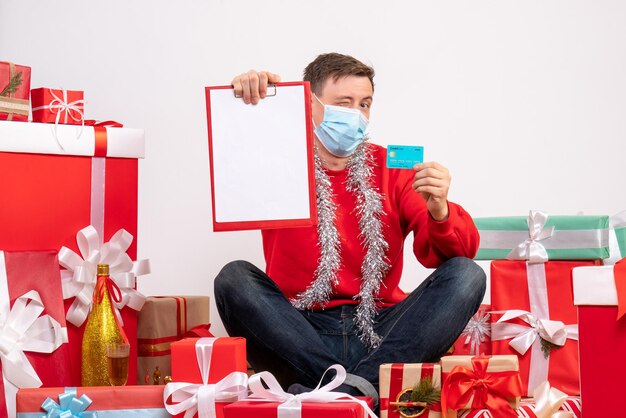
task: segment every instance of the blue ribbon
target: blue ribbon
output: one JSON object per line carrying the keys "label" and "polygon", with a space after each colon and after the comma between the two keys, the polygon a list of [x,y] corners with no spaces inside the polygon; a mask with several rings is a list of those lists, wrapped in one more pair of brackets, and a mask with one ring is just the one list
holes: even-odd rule
{"label": "blue ribbon", "polygon": [[48,413],[44,416],[47,418],[97,418],[97,412],[85,411],[91,404],[92,400],[84,393],[79,399],[77,396],[76,388],[66,388],[64,393],[58,394],[59,403],[48,397],[40,406]]}

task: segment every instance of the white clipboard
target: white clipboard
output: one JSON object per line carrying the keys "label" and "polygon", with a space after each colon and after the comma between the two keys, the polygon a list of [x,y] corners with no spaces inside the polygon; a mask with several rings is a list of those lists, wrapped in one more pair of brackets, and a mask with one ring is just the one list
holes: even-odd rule
{"label": "white clipboard", "polygon": [[287,82],[268,87],[268,96],[256,105],[245,104],[241,98],[235,97],[232,86],[206,87],[206,97],[213,218],[213,231],[224,231],[309,226],[317,224],[312,125],[311,120],[310,87],[308,82]]}

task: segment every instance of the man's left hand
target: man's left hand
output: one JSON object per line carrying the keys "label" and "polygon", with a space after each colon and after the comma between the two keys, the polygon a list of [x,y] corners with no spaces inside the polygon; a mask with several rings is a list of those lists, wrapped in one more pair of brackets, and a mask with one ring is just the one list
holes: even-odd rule
{"label": "man's left hand", "polygon": [[438,221],[446,220],[448,216],[447,196],[451,181],[451,177],[447,168],[436,162],[425,162],[427,163],[416,164],[413,168],[416,172],[412,186],[415,191],[420,193],[426,202],[428,211],[433,218]]}

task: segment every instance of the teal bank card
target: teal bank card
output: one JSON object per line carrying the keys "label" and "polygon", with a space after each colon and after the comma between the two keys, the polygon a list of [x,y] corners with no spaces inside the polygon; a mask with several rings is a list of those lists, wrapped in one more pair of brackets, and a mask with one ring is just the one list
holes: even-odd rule
{"label": "teal bank card", "polygon": [[423,161],[424,146],[396,145],[388,145],[387,150],[387,167],[389,168],[412,169],[415,164],[424,162]]}

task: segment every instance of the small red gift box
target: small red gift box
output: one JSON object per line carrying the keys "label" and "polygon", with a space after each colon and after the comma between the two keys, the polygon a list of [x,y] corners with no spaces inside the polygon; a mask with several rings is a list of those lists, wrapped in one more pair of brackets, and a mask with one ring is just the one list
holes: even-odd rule
{"label": "small red gift box", "polygon": [[[120,128],[86,127],[77,141],[75,126],[58,125],[57,138],[49,125],[0,121],[0,195],[4,198],[0,208],[0,249],[18,251],[37,249],[50,249],[58,251],[64,246],[79,252],[75,235],[87,225],[94,225],[100,236],[106,243],[121,227],[135,237],[127,251],[132,260],[136,259],[138,167],[138,158],[143,158],[144,140],[143,130]],[[131,342],[131,361],[129,367],[129,381],[136,382],[136,311],[126,308],[121,310],[126,334]],[[80,365],[83,328],[68,326],[71,361],[65,364]],[[72,382],[57,385],[79,386],[81,381],[80,367],[72,367]],[[67,299],[66,310],[73,303],[73,299]]]}
{"label": "small red gift box", "polygon": [[[626,363],[623,358],[626,351],[626,316],[618,317],[618,311],[626,308],[626,263],[623,259],[614,266],[582,267],[573,269],[574,301],[578,306],[580,355],[581,399],[585,407],[585,418],[593,418],[622,416],[623,412],[619,406],[626,387],[622,380],[626,374]],[[620,289],[625,292],[621,294]]]}
{"label": "small red gift box", "polygon": [[[165,386],[164,401],[168,411],[178,417],[189,414],[195,417],[198,410],[215,408],[216,418],[222,418],[223,414],[222,410],[227,403],[246,397],[248,393],[246,367],[245,338],[211,337],[205,338],[188,338],[171,344],[172,362],[172,381]],[[211,387],[211,396],[206,396],[207,392],[204,388]]]}
{"label": "small red gift box", "polygon": [[[0,341],[3,341],[3,347],[8,347],[10,356],[2,359],[0,369],[0,418],[15,416],[15,397],[18,387],[36,387],[40,385],[65,385],[71,382],[71,364],[68,344],[62,344],[51,353],[39,352],[31,352],[35,346],[44,347],[54,342],[43,343],[42,336],[27,331],[38,326],[40,332],[44,330],[43,315],[48,315],[59,327],[54,333],[59,345],[63,341],[67,342],[67,333],[60,280],[59,269],[56,253],[52,251],[28,252],[0,252],[0,328]],[[38,298],[43,306],[39,316],[34,310],[38,302],[31,298]],[[17,354],[21,351],[25,354],[25,359]],[[15,340],[18,332],[20,338]]]}
{"label": "small red gift box", "polygon": [[470,320],[450,351],[451,355],[470,355],[474,356],[485,355],[491,355],[491,328],[490,317],[491,305],[481,305],[476,313]]}
{"label": "small red gift box", "polygon": [[[163,403],[163,394],[164,386],[146,385],[142,386],[120,386],[67,388],[60,387],[56,388],[22,389],[17,393],[17,418],[27,418],[45,416],[69,416],[73,417],[84,416],[92,412],[94,416],[104,416],[112,418],[126,418],[130,416],[138,418],[162,418],[171,416],[165,410]],[[71,404],[72,410],[68,409]]]}
{"label": "small red gift box", "polygon": [[532,264],[524,261],[506,261],[491,262],[491,298],[493,311],[507,311],[504,316],[493,313],[492,330],[492,354],[517,354],[520,359],[520,372],[526,395],[531,396],[538,385],[547,380],[554,387],[570,395],[579,395],[577,323],[577,313],[573,302],[572,271],[574,267],[595,265],[595,261],[549,261],[545,263]]}
{"label": "small red gift box", "polygon": [[[417,384],[425,379],[430,379],[430,383],[434,389],[441,390],[441,368],[439,364],[419,363],[415,364],[405,363],[396,363],[392,364],[381,364],[379,375],[380,418],[401,418],[401,415],[397,407],[391,404],[400,401],[400,395],[408,389],[413,389]],[[421,413],[420,417],[427,418],[441,418],[440,404],[438,403],[425,413]]]}
{"label": "small red gift box", "polygon": [[27,66],[18,65],[8,62],[0,62],[0,120],[19,121],[28,121],[28,117],[30,109],[30,104],[29,100],[30,88],[31,68]]}
{"label": "small red gift box", "polygon": [[84,120],[84,108],[83,91],[77,91],[42,88],[31,89],[32,113],[33,122],[64,124],[67,125],[81,125]]}
{"label": "small red gift box", "polygon": [[[301,418],[364,418],[365,414],[363,406],[356,402],[331,402],[327,403],[309,402],[303,401],[301,411]],[[245,400],[232,403],[223,408],[224,418],[277,418],[277,409],[280,403],[276,402],[269,402],[249,401]],[[372,406],[372,400],[368,397],[357,397],[357,399],[366,402],[371,410]]]}
{"label": "small red gift box", "polygon": [[[218,382],[232,372],[241,372],[246,373],[247,369],[246,356],[246,343],[244,338],[238,337],[221,337],[216,339],[213,344],[208,380],[209,384]],[[201,371],[198,366],[198,362],[196,354],[196,343],[202,339],[196,338],[187,338],[171,344],[172,374],[172,381],[177,382],[202,383]]]}

